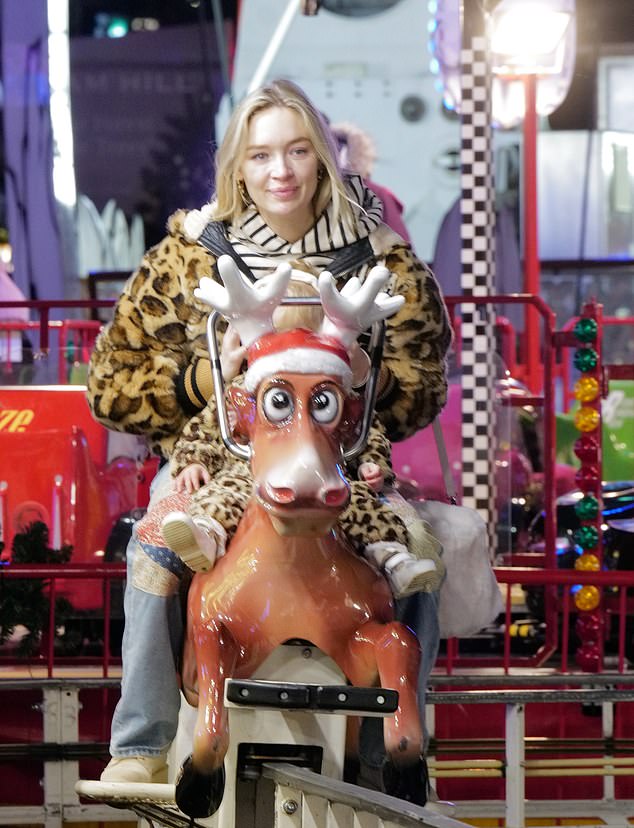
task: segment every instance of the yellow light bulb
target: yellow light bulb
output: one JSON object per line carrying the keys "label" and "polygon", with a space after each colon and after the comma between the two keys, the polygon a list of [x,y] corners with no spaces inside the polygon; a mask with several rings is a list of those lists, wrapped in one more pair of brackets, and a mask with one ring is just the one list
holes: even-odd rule
{"label": "yellow light bulb", "polygon": [[585,553],[579,556],[575,562],[574,568],[581,571],[598,571],[600,568],[600,563],[598,558],[595,554]]}
{"label": "yellow light bulb", "polygon": [[577,429],[585,433],[595,430],[599,424],[600,416],[598,411],[588,406],[583,406],[576,411],[574,418],[574,424]]}
{"label": "yellow light bulb", "polygon": [[577,609],[585,611],[589,611],[594,609],[599,605],[600,599],[600,593],[598,587],[591,585],[586,585],[582,587],[575,593],[574,600]]}
{"label": "yellow light bulb", "polygon": [[594,377],[582,377],[574,384],[574,395],[576,399],[583,403],[595,400],[599,393],[599,381]]}

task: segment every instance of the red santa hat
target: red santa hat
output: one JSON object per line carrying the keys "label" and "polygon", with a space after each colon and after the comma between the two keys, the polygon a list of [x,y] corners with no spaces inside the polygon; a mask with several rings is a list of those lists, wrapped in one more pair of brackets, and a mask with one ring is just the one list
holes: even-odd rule
{"label": "red santa hat", "polygon": [[300,328],[284,332],[270,332],[258,338],[248,349],[248,369],[245,376],[245,388],[252,393],[264,378],[283,372],[308,374],[313,373],[331,375],[339,378],[346,392],[350,390],[352,382],[352,372],[348,353],[344,345],[335,338],[316,333],[307,329]]}

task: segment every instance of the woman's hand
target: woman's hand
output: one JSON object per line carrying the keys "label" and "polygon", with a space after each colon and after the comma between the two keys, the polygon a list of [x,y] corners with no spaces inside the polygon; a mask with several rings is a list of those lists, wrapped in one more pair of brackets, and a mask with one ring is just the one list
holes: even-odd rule
{"label": "woman's hand", "polygon": [[372,490],[378,493],[382,491],[384,484],[384,475],[379,465],[371,462],[364,462],[358,468],[359,478],[368,484]]}
{"label": "woman's hand", "polygon": [[199,489],[201,485],[209,483],[211,478],[207,469],[199,463],[192,463],[184,468],[176,477],[174,483],[176,491],[181,492],[185,491],[190,494]]}
{"label": "woman's hand", "polygon": [[235,328],[229,324],[223,337],[220,358],[221,368],[224,381],[229,382],[235,378],[239,374],[243,361],[246,359],[247,351],[246,347],[242,345],[239,334]]}

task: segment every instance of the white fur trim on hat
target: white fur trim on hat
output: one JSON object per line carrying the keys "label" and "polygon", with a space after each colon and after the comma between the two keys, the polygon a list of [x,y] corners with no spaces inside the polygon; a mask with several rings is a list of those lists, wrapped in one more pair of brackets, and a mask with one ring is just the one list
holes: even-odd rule
{"label": "white fur trim on hat", "polygon": [[262,380],[269,376],[273,376],[281,372],[299,373],[303,374],[314,373],[338,376],[341,380],[342,386],[346,393],[350,391],[352,383],[352,372],[350,366],[342,359],[336,355],[327,351],[314,348],[294,348],[282,352],[265,355],[258,358],[249,367],[245,376],[245,387],[250,392],[255,391]]}

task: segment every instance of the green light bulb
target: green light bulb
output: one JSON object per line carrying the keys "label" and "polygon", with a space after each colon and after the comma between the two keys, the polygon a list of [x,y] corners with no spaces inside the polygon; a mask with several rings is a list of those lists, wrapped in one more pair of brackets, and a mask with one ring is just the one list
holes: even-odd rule
{"label": "green light bulb", "polygon": [[597,352],[591,348],[581,348],[576,351],[574,355],[574,364],[577,369],[582,372],[587,372],[592,370],[596,367],[598,360]]}
{"label": "green light bulb", "polygon": [[585,550],[596,548],[598,541],[598,530],[593,526],[582,526],[574,532],[574,542]]}
{"label": "green light bulb", "polygon": [[574,326],[573,332],[576,338],[585,343],[591,342],[596,339],[598,327],[595,319],[589,318],[580,318]]}
{"label": "green light bulb", "polygon": [[594,520],[598,514],[599,508],[598,499],[591,495],[585,495],[575,506],[575,511],[578,517],[582,520]]}

